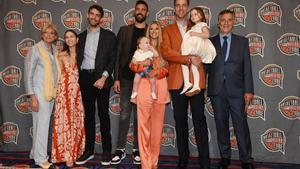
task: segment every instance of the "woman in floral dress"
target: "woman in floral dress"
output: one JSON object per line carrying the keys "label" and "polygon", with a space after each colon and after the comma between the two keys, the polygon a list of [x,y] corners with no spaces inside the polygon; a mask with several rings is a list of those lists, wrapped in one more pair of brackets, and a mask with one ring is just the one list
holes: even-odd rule
{"label": "woman in floral dress", "polygon": [[78,74],[78,70],[76,62],[76,46],[78,39],[76,32],[72,30],[67,30],[64,35],[65,42],[63,51],[58,54],[58,59],[61,72],[58,84],[57,96],[55,101],[54,124],[52,134],[52,149],[51,158],[53,163],[57,163],[66,162],[67,167],[72,167],[77,158],[81,156],[84,151],[85,143],[84,116],[84,111],[80,89],[78,81],[79,77]]}

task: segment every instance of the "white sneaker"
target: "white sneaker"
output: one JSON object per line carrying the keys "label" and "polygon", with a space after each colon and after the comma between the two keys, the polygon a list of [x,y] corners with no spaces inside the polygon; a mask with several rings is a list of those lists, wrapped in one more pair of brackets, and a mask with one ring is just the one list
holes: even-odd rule
{"label": "white sneaker", "polygon": [[184,85],[183,89],[180,94],[181,94],[181,95],[185,93],[192,88],[193,84],[191,83],[186,84],[188,85]]}
{"label": "white sneaker", "polygon": [[157,98],[156,94],[153,92],[151,92],[151,95],[152,99],[156,100]]}
{"label": "white sneaker", "polygon": [[131,99],[133,99],[137,97],[138,93],[137,92],[133,92],[131,96]]}
{"label": "white sneaker", "polygon": [[184,94],[186,94],[188,96],[192,96],[198,94],[201,90],[198,86],[196,87],[194,87]]}

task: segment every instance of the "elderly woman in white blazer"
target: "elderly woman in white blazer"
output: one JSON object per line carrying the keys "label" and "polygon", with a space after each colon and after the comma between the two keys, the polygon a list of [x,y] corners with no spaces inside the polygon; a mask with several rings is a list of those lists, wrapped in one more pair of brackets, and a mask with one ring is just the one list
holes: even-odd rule
{"label": "elderly woman in white blazer", "polygon": [[50,123],[51,114],[53,110],[54,99],[56,95],[56,89],[59,72],[57,61],[54,54],[58,51],[53,43],[58,39],[58,33],[56,27],[52,24],[48,24],[41,29],[41,41],[34,45],[30,50],[24,62],[25,76],[24,78],[26,91],[30,98],[30,106],[32,111],[33,125],[33,139],[32,148],[30,154],[30,158],[34,160],[36,164],[43,168],[51,168],[54,166],[48,162],[47,148],[48,140],[49,123]]}

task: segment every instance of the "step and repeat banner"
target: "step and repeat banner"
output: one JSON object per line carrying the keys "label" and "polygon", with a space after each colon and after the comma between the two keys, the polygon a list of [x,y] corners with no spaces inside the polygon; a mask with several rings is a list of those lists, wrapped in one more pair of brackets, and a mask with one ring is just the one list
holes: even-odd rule
{"label": "step and repeat banner", "polygon": [[[206,0],[191,0],[190,7],[199,6],[203,8],[212,35],[218,33],[217,22],[217,16],[220,11],[227,8],[234,11],[236,16],[235,21],[234,33],[248,37],[251,55],[255,92],[255,96],[247,111],[253,149],[253,156],[256,161],[267,162],[300,163],[300,39],[300,0],[294,0],[220,0],[216,1]],[[32,118],[24,88],[23,82],[24,70],[23,63],[29,48],[40,40],[40,28],[46,21],[57,25],[61,37],[56,45],[61,49],[63,42],[62,36],[65,30],[72,29],[79,33],[86,29],[87,23],[86,17],[89,6],[93,4],[100,4],[104,9],[104,16],[100,22],[101,26],[112,31],[116,34],[122,25],[134,23],[133,13],[135,0],[0,0],[0,7],[0,93],[0,104],[1,136],[0,151],[30,151],[32,139]],[[146,22],[157,20],[164,26],[174,23],[173,0],[148,0],[150,14]],[[164,124],[161,155],[177,155],[176,136],[171,102],[167,107]],[[214,119],[214,113],[209,98],[206,98],[206,115],[209,129],[210,154],[211,158],[219,158]],[[111,92],[109,112],[112,126],[113,148],[115,148],[118,129],[119,109],[119,95]],[[190,129],[189,134],[191,156],[197,156],[197,152],[191,116],[189,116]],[[230,132],[232,155],[234,159],[238,159],[237,141],[232,126]],[[95,151],[101,154],[101,137],[99,119],[97,118]],[[133,129],[131,124],[127,141],[128,153],[131,153],[133,137]]]}

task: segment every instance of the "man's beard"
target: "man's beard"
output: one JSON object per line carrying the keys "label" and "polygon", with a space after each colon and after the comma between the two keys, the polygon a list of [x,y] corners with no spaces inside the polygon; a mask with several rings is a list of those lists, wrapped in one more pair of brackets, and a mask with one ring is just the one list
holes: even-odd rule
{"label": "man's beard", "polygon": [[[135,21],[139,23],[141,23],[145,21],[146,20],[146,16],[143,16],[142,14],[138,14],[133,17],[135,17]],[[143,17],[138,17],[140,15]]]}
{"label": "man's beard", "polygon": [[91,27],[96,27],[100,24],[96,22],[95,24],[94,21],[90,21],[88,18],[88,22]]}

